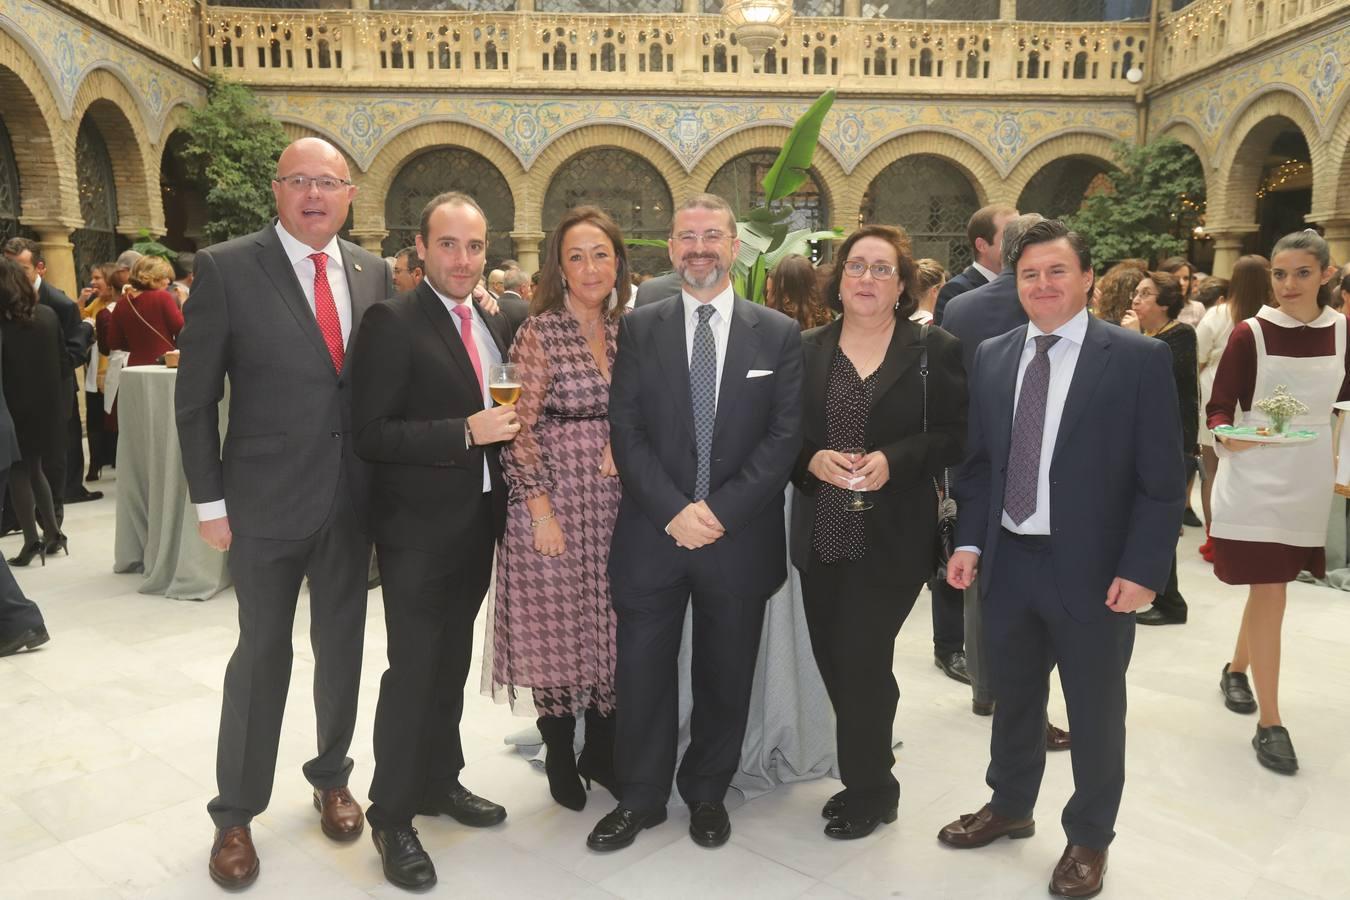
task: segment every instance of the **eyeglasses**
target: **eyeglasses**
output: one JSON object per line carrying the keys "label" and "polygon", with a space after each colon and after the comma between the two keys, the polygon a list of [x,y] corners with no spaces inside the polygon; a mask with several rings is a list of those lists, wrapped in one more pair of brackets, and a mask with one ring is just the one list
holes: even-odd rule
{"label": "eyeglasses", "polygon": [[718,230],[709,230],[701,234],[690,231],[681,232],[675,236],[676,241],[682,245],[691,247],[697,244],[700,239],[705,246],[714,247],[720,245],[727,237],[725,232]]}
{"label": "eyeglasses", "polygon": [[1158,297],[1158,294],[1156,290],[1144,290],[1136,289],[1132,294],[1132,298],[1145,299]]}
{"label": "eyeglasses", "polygon": [[332,193],[346,186],[352,186],[351,181],[330,176],[311,176],[297,174],[285,176],[278,176],[275,180],[298,192],[307,191],[311,185],[316,186],[322,193]]}
{"label": "eyeglasses", "polygon": [[846,260],[842,268],[847,276],[861,278],[866,272],[870,272],[876,281],[888,281],[897,274],[897,267],[887,264],[868,264],[859,260]]}

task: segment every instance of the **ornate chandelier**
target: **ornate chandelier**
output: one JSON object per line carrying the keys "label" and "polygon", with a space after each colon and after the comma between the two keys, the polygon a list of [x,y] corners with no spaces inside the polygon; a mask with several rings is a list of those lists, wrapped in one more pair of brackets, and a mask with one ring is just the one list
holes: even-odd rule
{"label": "ornate chandelier", "polygon": [[723,17],[741,45],[750,51],[757,67],[762,61],[765,51],[779,40],[793,15],[793,0],[734,0],[723,7]]}

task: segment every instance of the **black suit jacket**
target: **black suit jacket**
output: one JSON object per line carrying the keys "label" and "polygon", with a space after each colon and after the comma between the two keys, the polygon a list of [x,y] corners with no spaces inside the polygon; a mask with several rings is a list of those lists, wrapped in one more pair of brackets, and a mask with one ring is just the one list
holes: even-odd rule
{"label": "black suit jacket", "polygon": [[86,363],[93,337],[92,327],[85,324],[81,317],[78,304],[43,277],[38,290],[38,302],[51,308],[57,317],[63,337],[64,353],[62,364],[63,374],[73,388],[75,370]]}
{"label": "black suit jacket", "polygon": [[670,272],[650,278],[637,287],[634,305],[636,308],[659,302],[673,296],[677,297],[681,295],[682,287],[682,278],[677,272]]}
{"label": "black suit jacket", "polygon": [[[689,552],[708,556],[723,570],[729,592],[768,596],[786,577],[783,494],[801,442],[801,337],[796,323],[780,313],[737,297],[734,302],[718,399],[707,504],[727,531],[721,539],[696,551],[681,550],[663,529],[691,500],[695,486],[697,463],[689,379],[683,300],[679,295],[635,310],[621,320],[610,397],[609,416],[612,451],[624,488],[613,537],[608,570],[616,592],[641,594],[672,586],[682,575]],[[752,369],[769,373],[748,378]]]}
{"label": "black suit jacket", "polygon": [[[1176,389],[1169,352],[1163,343],[1090,318],[1064,407],[1050,467],[1051,542],[1056,586],[1062,603],[1073,618],[1087,622],[1113,613],[1105,606],[1106,592],[1117,575],[1161,593],[1168,580],[1184,503],[1185,484]],[[981,345],[970,380],[970,410],[967,458],[953,487],[960,510],[955,544],[980,547],[981,595],[996,581],[1002,513],[1018,368],[1028,332],[1024,326]]]}
{"label": "black suit jacket", "polygon": [[947,305],[954,297],[988,283],[988,279],[972,264],[960,273],[949,280],[940,290],[934,313],[934,324],[942,326]]}
{"label": "black suit jacket", "polygon": [[999,274],[993,281],[955,297],[947,307],[943,319],[942,328],[960,340],[963,364],[967,373],[972,371],[976,352],[980,344],[989,339],[1003,334],[1028,322],[1028,318],[1020,302],[1013,272],[1006,271]]}
{"label": "black suit jacket", "polygon": [[[504,528],[506,495],[499,462],[499,444],[466,448],[464,420],[485,408],[477,377],[453,317],[425,279],[415,290],[370,307],[352,353],[353,417],[358,455],[375,465],[370,521],[376,542],[436,553],[451,553],[475,522],[473,500],[483,493],[483,464],[485,454],[491,476],[494,517],[498,537]],[[487,314],[475,304],[486,322],[503,360],[509,357],[510,331],[504,316]]]}
{"label": "black suit jacket", "polygon": [[501,313],[508,325],[510,335],[512,339],[529,314],[529,304],[517,293],[513,291],[505,291],[496,298]]}
{"label": "black suit jacket", "polygon": [[[890,561],[899,580],[917,585],[933,576],[937,498],[934,479],[961,459],[966,429],[967,390],[958,341],[939,328],[930,329],[928,337],[928,433],[923,432],[923,384],[919,366],[922,350],[920,324],[898,320],[887,352],[877,372],[866,429],[866,450],[882,450],[888,461],[890,477],[886,485],[867,496],[874,506],[865,516],[867,553]],[[798,570],[808,570],[811,558],[816,494],[821,482],[807,470],[814,453],[827,447],[826,395],[831,364],[840,339],[842,320],[803,333],[803,443],[792,478],[798,492],[792,509],[791,558]]]}
{"label": "black suit jacket", "polygon": [[[347,241],[338,240],[351,298],[352,327],[342,373],[336,372],[316,320],[272,223],[253,234],[212,246],[196,254],[196,274],[178,343],[181,355],[176,388],[176,419],[190,496],[195,504],[224,498],[233,532],[266,539],[297,540],[314,533],[327,519],[343,474],[358,515],[364,522],[369,483],[369,468],[356,457],[351,439],[350,352],[368,306],[387,296],[393,283],[382,259]],[[217,412],[228,375],[230,392],[228,432],[222,445]]]}
{"label": "black suit jacket", "polygon": [[[21,458],[16,432],[5,397],[4,390],[3,342],[0,340],[0,473],[8,470],[14,462]],[[0,503],[4,498],[0,497]]]}

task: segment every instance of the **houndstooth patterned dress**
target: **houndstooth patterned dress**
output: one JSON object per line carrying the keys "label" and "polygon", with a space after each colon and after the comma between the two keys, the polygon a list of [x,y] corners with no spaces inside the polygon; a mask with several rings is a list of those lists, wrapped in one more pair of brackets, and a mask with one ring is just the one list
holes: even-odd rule
{"label": "houndstooth patterned dress", "polygon": [[[515,712],[547,716],[580,715],[589,707],[606,716],[614,711],[615,619],[610,600],[606,562],[621,492],[619,479],[598,474],[609,436],[607,414],[610,386],[598,369],[574,316],[564,308],[528,318],[514,339],[511,356],[521,375],[522,393],[516,407],[522,430],[503,450],[501,458],[509,490],[507,527],[498,549],[492,669],[493,695],[506,697]],[[535,551],[527,500],[547,493],[566,542],[563,555],[549,558]],[[612,368],[616,349],[617,321],[605,322],[608,365]]]}

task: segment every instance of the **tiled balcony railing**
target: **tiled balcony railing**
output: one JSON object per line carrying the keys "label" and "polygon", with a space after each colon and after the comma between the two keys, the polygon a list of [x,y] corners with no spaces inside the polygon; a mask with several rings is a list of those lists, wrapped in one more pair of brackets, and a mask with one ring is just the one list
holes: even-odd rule
{"label": "tiled balcony railing", "polygon": [[1164,82],[1218,65],[1232,55],[1267,44],[1284,35],[1326,19],[1332,13],[1345,13],[1346,0],[1198,0],[1180,10],[1163,16],[1159,24],[1155,82]]}

